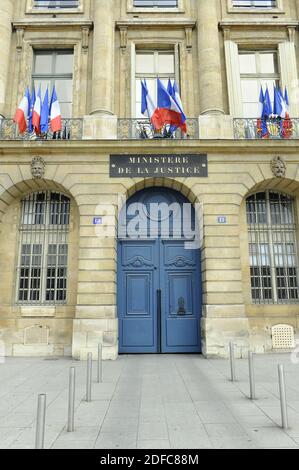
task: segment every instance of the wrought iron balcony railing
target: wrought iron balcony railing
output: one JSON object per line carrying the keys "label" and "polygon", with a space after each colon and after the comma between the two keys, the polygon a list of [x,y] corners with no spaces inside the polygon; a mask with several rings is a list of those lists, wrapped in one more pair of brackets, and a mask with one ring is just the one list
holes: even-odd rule
{"label": "wrought iron balcony railing", "polygon": [[41,141],[48,140],[81,140],[83,136],[83,118],[69,119],[62,119],[62,130],[54,133],[50,130],[48,132],[38,135],[34,132],[27,132],[21,135],[18,130],[18,126],[14,123],[13,119],[8,119],[0,117],[0,140],[37,140]]}
{"label": "wrought iron balcony railing", "polygon": [[179,128],[173,132],[170,125],[165,125],[160,131],[156,131],[153,127],[148,119],[139,119],[118,119],[118,139],[130,140],[139,139],[199,139],[199,126],[197,118],[188,118],[186,123],[187,125],[187,135],[183,134]]}
{"label": "wrought iron balcony railing", "polygon": [[275,117],[264,120],[251,118],[235,118],[233,121],[233,127],[234,139],[277,139],[275,140],[284,139],[282,140],[291,139],[299,139],[299,118],[285,119]]}

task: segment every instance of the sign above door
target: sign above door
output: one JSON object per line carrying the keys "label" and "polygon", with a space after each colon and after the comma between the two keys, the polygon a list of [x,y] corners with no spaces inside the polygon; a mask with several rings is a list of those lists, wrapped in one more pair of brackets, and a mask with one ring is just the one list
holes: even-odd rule
{"label": "sign above door", "polygon": [[155,154],[151,155],[147,154],[127,155],[116,154],[110,156],[110,178],[133,178],[140,177],[144,178],[151,177],[208,177],[208,167],[207,154]]}

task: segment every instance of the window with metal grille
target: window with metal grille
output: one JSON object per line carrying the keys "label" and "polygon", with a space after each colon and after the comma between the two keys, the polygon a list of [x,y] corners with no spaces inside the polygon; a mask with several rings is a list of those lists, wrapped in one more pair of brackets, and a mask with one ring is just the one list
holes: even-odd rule
{"label": "window with metal grille", "polygon": [[249,239],[250,266],[252,299],[254,303],[298,303],[298,275],[297,271],[298,265],[294,203],[293,198],[282,193],[267,191],[257,193],[248,197],[246,202]]}
{"label": "window with metal grille", "polygon": [[234,7],[253,8],[273,8],[277,7],[277,1],[275,0],[232,0],[232,3]]}
{"label": "window with metal grille", "polygon": [[136,7],[156,7],[161,8],[178,7],[178,0],[134,0],[133,4],[135,8]]}
{"label": "window with metal grille", "polygon": [[33,7],[36,9],[69,9],[78,8],[79,4],[79,0],[34,0]]}
{"label": "window with metal grille", "polygon": [[66,196],[57,192],[44,191],[30,194],[21,202],[20,239],[19,248],[19,256],[17,270],[17,280],[18,284],[17,302],[21,304],[48,304],[65,303],[67,298],[67,274],[68,252],[68,241],[70,210],[70,199]]}

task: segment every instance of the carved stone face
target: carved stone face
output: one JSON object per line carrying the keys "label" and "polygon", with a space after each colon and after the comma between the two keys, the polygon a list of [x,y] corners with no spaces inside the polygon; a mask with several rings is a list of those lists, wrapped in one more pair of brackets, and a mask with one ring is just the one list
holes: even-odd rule
{"label": "carved stone face", "polygon": [[275,157],[274,157],[271,162],[271,169],[274,176],[280,178],[285,176],[286,170],[286,165],[283,159],[279,156]]}
{"label": "carved stone face", "polygon": [[43,177],[45,173],[45,164],[44,160],[40,157],[35,157],[32,159],[31,166],[31,171],[33,178],[39,179],[43,178]]}

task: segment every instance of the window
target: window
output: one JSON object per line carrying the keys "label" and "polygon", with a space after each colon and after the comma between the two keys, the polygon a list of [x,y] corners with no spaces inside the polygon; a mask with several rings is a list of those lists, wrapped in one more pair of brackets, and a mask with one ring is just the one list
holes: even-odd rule
{"label": "window", "polygon": [[250,8],[273,8],[277,7],[277,1],[275,0],[232,0],[233,7]]}
{"label": "window", "polygon": [[19,258],[17,271],[18,277],[18,287],[17,302],[23,304],[53,304],[66,302],[67,286],[68,237],[70,212],[70,201],[68,197],[60,193],[54,192],[37,192],[31,194],[22,200],[21,213]]}
{"label": "window", "polygon": [[33,7],[36,9],[67,9],[78,8],[79,4],[79,0],[34,0]]}
{"label": "window", "polygon": [[134,7],[156,7],[161,8],[178,7],[178,0],[134,0],[134,4],[133,2]]}
{"label": "window", "polygon": [[277,51],[239,51],[239,63],[241,78],[242,101],[243,105],[243,116],[250,118],[258,118],[258,106],[261,84],[265,90],[268,85],[268,87],[271,101],[273,106],[274,96],[274,84],[279,85],[279,79],[277,55]]}
{"label": "window", "polygon": [[169,79],[175,79],[175,60],[174,51],[136,51],[136,117],[144,117],[141,113],[141,88],[140,79],[146,79],[150,95],[155,101],[157,98],[157,92],[156,81],[159,77],[166,87]]}
{"label": "window", "polygon": [[72,117],[72,104],[73,68],[73,50],[42,51],[36,50],[34,56],[33,76],[32,77],[36,92],[41,84],[42,96],[43,97],[47,87],[49,88],[49,94],[54,86],[55,85],[63,119]]}
{"label": "window", "polygon": [[290,196],[275,192],[266,191],[255,194],[247,198],[246,202],[249,237],[249,249],[252,299],[254,303],[298,303],[297,261],[296,232],[294,201]]}

